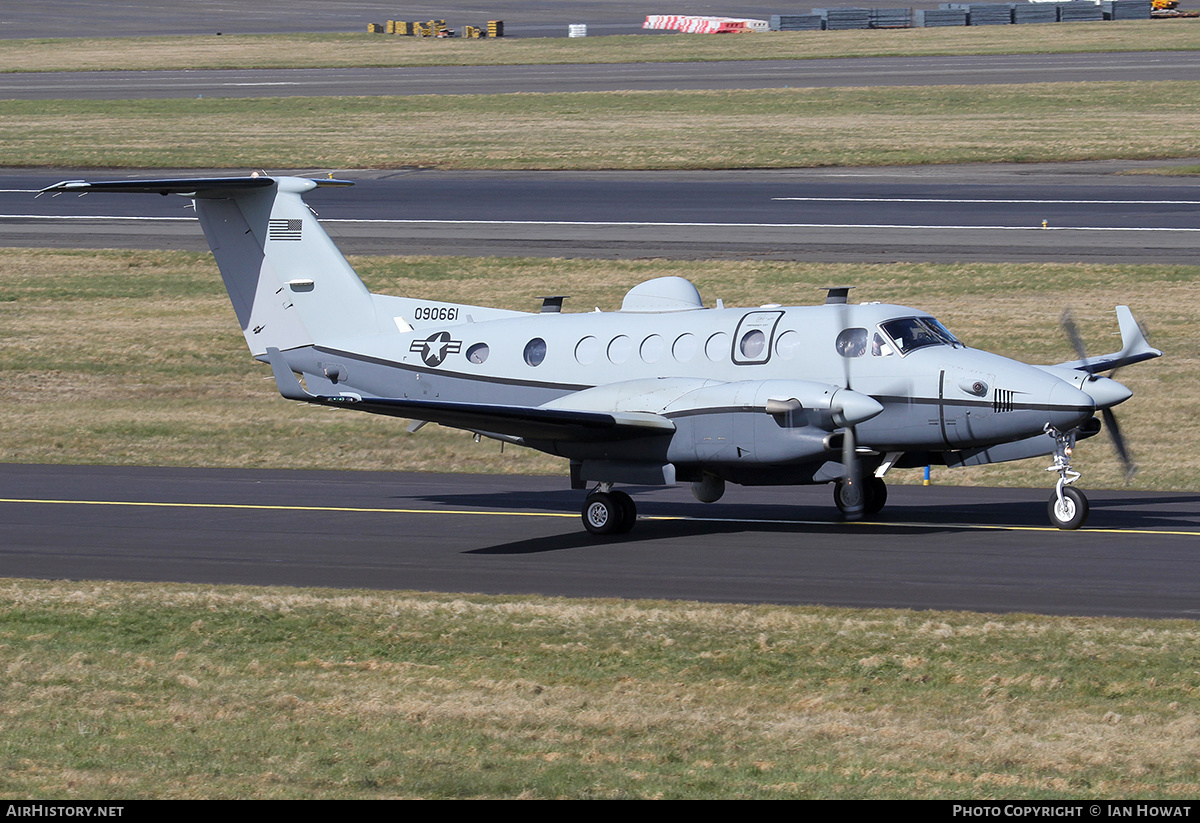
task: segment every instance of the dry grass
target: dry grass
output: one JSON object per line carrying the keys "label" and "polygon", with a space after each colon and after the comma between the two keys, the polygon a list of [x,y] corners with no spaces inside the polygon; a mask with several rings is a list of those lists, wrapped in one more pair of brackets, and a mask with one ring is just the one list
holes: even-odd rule
{"label": "dry grass", "polygon": [[0,584],[0,763],[0,797],[49,799],[494,797],[553,798],[1192,798],[1200,791],[1195,623],[777,607],[162,585],[24,581]]}
{"label": "dry grass", "polygon": [[[473,442],[469,435],[432,426],[408,436],[397,421],[280,401],[266,368],[250,360],[208,255],[143,252],[72,252],[9,250],[0,260],[0,403],[0,462],[342,468],[561,474],[561,461],[524,450]],[[374,291],[533,309],[543,293],[570,293],[576,310],[618,308],[625,289],[653,276],[678,275],[693,278],[710,306],[719,297],[728,305],[811,304],[828,282],[855,282],[860,299],[896,302],[930,309],[971,345],[1033,362],[1052,363],[1074,358],[1057,325],[1061,306],[1070,304],[1093,353],[1117,349],[1112,306],[1129,302],[1169,356],[1121,373],[1136,395],[1119,410],[1124,429],[1143,468],[1133,487],[1194,490],[1200,486],[1200,443],[1186,435],[1200,424],[1200,390],[1192,377],[1200,361],[1194,330],[1200,298],[1200,273],[1193,267],[1092,267],[1080,265],[836,265],[769,262],[534,260],[455,258],[359,258],[352,261]],[[1026,462],[935,474],[938,483],[1036,485],[1043,482],[1041,462]],[[1107,444],[1101,438],[1082,445],[1080,459],[1090,488],[1120,486],[1122,473]],[[308,448],[319,431],[320,450]],[[904,483],[903,471],[888,478]]]}
{"label": "dry grass", "polygon": [[0,164],[18,166],[221,168],[388,168],[410,166],[499,169],[787,168],[791,167],[1185,157],[1196,154],[1194,136],[1200,129],[1200,82],[1117,82],[1009,86],[822,89],[326,98],[93,101],[0,101]]}
{"label": "dry grass", "polygon": [[685,35],[476,40],[437,40],[357,34],[301,34],[90,39],[0,40],[0,71],[47,71],[389,66],[422,65],[474,65],[792,59],[870,56],[1137,51],[1188,51],[1200,48],[1200,20],[1180,20],[958,28],[787,33],[781,32],[740,37]]}

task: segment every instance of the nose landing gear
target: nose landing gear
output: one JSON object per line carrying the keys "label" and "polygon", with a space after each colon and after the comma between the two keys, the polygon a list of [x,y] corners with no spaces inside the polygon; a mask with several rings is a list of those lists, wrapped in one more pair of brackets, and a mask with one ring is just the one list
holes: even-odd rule
{"label": "nose landing gear", "polygon": [[1071,484],[1081,477],[1080,473],[1072,469],[1070,464],[1076,440],[1077,428],[1063,433],[1048,424],[1044,430],[1055,439],[1054,464],[1046,469],[1059,475],[1054,495],[1048,501],[1048,514],[1053,525],[1064,530],[1075,530],[1083,526],[1089,514],[1089,505],[1085,494]]}

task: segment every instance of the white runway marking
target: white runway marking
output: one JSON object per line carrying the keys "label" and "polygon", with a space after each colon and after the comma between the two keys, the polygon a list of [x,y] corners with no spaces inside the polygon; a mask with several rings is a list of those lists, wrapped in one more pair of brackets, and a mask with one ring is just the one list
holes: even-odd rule
{"label": "white runway marking", "polygon": [[[421,225],[463,225],[553,227],[654,228],[807,229],[878,229],[930,231],[935,230],[1048,231],[1121,232],[1200,232],[1200,227],[1141,227],[1043,226],[1039,223],[1022,226],[982,225],[852,224],[828,223],[759,223],[631,221],[552,221],[516,220],[386,219],[329,218],[320,220],[322,224]],[[0,219],[67,221],[164,221],[195,220],[195,217],[148,217],[142,216],[1,214]]]}
{"label": "white runway marking", "polygon": [[931,198],[803,197],[774,197],[772,201],[839,202],[864,203],[897,203],[998,204],[1019,204],[1042,205],[1068,204],[1089,205],[1200,205],[1200,201],[1186,200],[1081,200],[1051,199],[1047,200],[1029,199],[1001,199]]}
{"label": "white runway marking", "polygon": [[1043,227],[1040,223],[1023,226],[979,225],[850,224],[826,223],[760,223],[705,222],[613,221],[546,221],[478,220],[392,219],[324,219],[322,223],[462,225],[533,226],[640,228],[709,228],[856,229],[943,230],[1052,231],[1086,231],[1193,232],[1200,231],[1200,227],[1077,227],[1053,226]]}
{"label": "white runway marking", "polygon": [[80,220],[105,221],[143,221],[147,222],[162,221],[194,221],[198,218],[189,216],[169,217],[125,216],[95,215],[77,215],[73,216],[61,215],[54,215],[13,214],[9,215],[0,215],[0,219],[49,220],[63,221]]}

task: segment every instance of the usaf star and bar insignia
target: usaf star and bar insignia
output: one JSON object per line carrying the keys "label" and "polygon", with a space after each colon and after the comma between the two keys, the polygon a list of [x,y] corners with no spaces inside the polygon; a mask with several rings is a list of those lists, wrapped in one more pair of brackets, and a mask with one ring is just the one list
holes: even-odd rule
{"label": "usaf star and bar insignia", "polygon": [[419,353],[424,363],[430,367],[435,367],[443,363],[449,354],[456,354],[460,352],[462,347],[462,341],[452,339],[449,332],[443,331],[432,335],[424,340],[414,340],[410,345],[410,351]]}

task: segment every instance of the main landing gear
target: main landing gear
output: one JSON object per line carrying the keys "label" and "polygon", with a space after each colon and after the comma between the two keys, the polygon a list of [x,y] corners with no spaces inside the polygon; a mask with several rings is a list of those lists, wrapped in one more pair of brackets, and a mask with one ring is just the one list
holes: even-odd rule
{"label": "main landing gear", "polygon": [[1079,529],[1085,522],[1089,513],[1089,503],[1083,492],[1072,485],[1082,475],[1072,469],[1070,463],[1076,440],[1077,428],[1062,433],[1047,423],[1045,430],[1055,441],[1054,464],[1046,469],[1059,475],[1054,495],[1049,500],[1047,509],[1051,522],[1060,529],[1069,530]]}
{"label": "main landing gear", "polygon": [[635,503],[627,493],[619,490],[613,490],[611,483],[602,483],[585,498],[582,510],[583,523],[588,532],[595,535],[622,534],[629,532],[636,523],[637,512]]}
{"label": "main landing gear", "polygon": [[887,499],[887,488],[883,478],[870,476],[857,483],[851,483],[843,479],[836,482],[834,490],[834,503],[843,515],[861,506],[862,514],[868,516],[875,515],[883,509]]}

